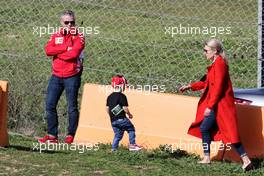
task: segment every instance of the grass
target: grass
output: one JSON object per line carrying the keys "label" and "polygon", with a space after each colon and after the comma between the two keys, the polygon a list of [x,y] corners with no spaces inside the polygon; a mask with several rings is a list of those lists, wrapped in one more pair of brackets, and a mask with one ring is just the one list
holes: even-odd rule
{"label": "grass", "polygon": [[244,174],[241,168],[241,164],[235,163],[214,161],[210,166],[198,165],[196,163],[199,158],[195,155],[191,155],[183,151],[177,150],[173,153],[166,151],[161,148],[151,151],[133,152],[129,152],[125,147],[121,147],[117,152],[113,153],[110,152],[110,145],[100,144],[98,151],[93,148],[89,148],[89,150],[78,150],[74,151],[66,150],[48,150],[40,152],[39,150],[33,149],[37,141],[32,137],[13,134],[10,134],[10,146],[7,148],[0,148],[0,174],[3,175],[152,175],[159,175],[163,176],[168,175],[246,175],[264,175],[264,160],[255,159],[254,163],[257,169]]}
{"label": "grass", "polygon": [[[85,81],[106,84],[114,73],[124,73],[133,85],[139,82],[146,84],[166,84],[167,92],[177,92],[178,85],[199,79],[205,73],[205,68],[208,63],[204,61],[202,54],[203,41],[210,38],[211,34],[203,35],[178,35],[174,37],[165,34],[165,27],[176,27],[180,25],[194,27],[231,27],[232,34],[220,34],[216,36],[224,41],[225,48],[228,52],[230,61],[230,70],[235,87],[256,87],[257,81],[257,2],[253,0],[211,2],[209,1],[197,2],[193,0],[176,1],[164,0],[138,1],[136,3],[128,0],[120,1],[115,0],[107,1],[76,1],[68,2],[56,0],[50,2],[9,0],[10,2],[0,1],[1,9],[0,11],[3,29],[0,30],[1,35],[0,44],[2,52],[11,55],[20,55],[17,57],[26,57],[29,62],[27,68],[35,67],[36,58],[46,58],[43,47],[50,36],[46,34],[41,37],[33,33],[33,27],[58,26],[58,13],[64,9],[74,9],[77,14],[78,22],[83,21],[83,27],[99,27],[99,35],[87,36]],[[47,74],[46,63],[38,63],[42,68],[37,71],[38,75]],[[20,62],[12,59],[14,65]],[[178,82],[176,87],[171,82]]]}

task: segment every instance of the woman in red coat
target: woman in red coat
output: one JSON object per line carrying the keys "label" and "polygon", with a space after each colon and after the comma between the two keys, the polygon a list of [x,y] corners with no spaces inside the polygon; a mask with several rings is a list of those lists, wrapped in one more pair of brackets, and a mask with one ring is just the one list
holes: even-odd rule
{"label": "woman in red coat", "polygon": [[207,73],[203,80],[181,87],[179,91],[183,92],[189,89],[193,91],[199,90],[203,90],[198,106],[197,110],[196,119],[191,125],[188,131],[188,134],[201,138],[203,142],[204,158],[198,163],[206,164],[210,164],[210,144],[212,140],[217,141],[221,140],[226,144],[230,144],[234,147],[241,157],[243,163],[242,167],[245,171],[253,167],[249,158],[244,150],[239,137],[237,125],[237,119],[236,110],[234,102],[234,95],[228,69],[227,61],[225,56],[223,50],[221,42],[215,39],[211,39],[205,43],[204,49],[204,53],[207,59],[212,61],[212,63],[207,69]]}

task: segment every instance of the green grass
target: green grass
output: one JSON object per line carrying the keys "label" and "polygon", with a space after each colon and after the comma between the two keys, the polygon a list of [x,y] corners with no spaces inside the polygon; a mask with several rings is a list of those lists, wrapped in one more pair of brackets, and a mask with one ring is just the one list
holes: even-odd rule
{"label": "green grass", "polygon": [[[210,38],[210,34],[206,35],[176,35],[175,37],[165,34],[165,27],[185,26],[204,27],[231,27],[232,34],[219,34],[216,37],[224,41],[225,49],[227,50],[230,61],[230,70],[233,82],[235,87],[256,87],[257,83],[257,1],[253,0],[231,1],[207,1],[199,2],[192,0],[177,1],[163,0],[141,1],[133,2],[128,0],[120,1],[115,0],[107,1],[84,1],[68,2],[56,0],[50,2],[10,0],[7,4],[5,1],[0,1],[1,8],[0,13],[3,27],[0,31],[1,36],[0,41],[1,50],[5,53],[18,55],[21,57],[27,57],[29,67],[34,67],[35,58],[46,58],[43,48],[50,35],[44,35],[41,37],[33,33],[33,27],[50,26],[59,27],[58,19],[59,13],[64,9],[72,9],[76,11],[78,22],[83,21],[83,27],[94,27],[99,26],[99,35],[87,36],[87,42],[86,51],[87,57],[85,63],[85,81],[96,83],[108,83],[112,75],[116,73],[120,73],[125,74],[132,84],[137,84],[139,81],[139,77],[143,78],[143,83],[148,85],[149,79],[156,80],[151,82],[153,84],[162,84],[159,80],[163,79],[166,82],[174,81],[183,84],[196,80],[205,72],[206,63],[202,55],[203,41]],[[177,92],[178,86],[167,84],[167,92]],[[43,70],[39,69],[39,74],[43,74]],[[18,64],[14,60],[12,64]],[[43,64],[43,68],[46,68],[46,64]]]}
{"label": "green grass", "polygon": [[110,145],[100,144],[98,150],[90,149],[83,152],[80,150],[73,151],[67,150],[48,150],[40,152],[39,150],[33,149],[36,142],[35,138],[12,134],[10,137],[10,146],[7,148],[0,148],[0,174],[3,175],[151,175],[158,175],[162,176],[169,175],[246,175],[264,175],[264,161],[256,159],[253,161],[257,169],[244,174],[241,168],[241,164],[235,163],[214,161],[210,166],[200,165],[196,164],[199,158],[198,156],[188,154],[184,151],[176,150],[173,154],[161,148],[151,151],[133,152],[129,152],[125,147],[121,147],[118,152],[112,153],[110,151]]}

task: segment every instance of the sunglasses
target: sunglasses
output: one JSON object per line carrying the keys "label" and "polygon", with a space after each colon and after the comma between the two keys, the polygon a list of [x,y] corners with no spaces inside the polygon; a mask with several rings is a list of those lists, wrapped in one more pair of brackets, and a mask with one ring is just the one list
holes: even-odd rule
{"label": "sunglasses", "polygon": [[206,53],[208,53],[209,50],[204,49],[202,50]]}
{"label": "sunglasses", "polygon": [[75,25],[75,21],[64,21],[64,24],[67,25],[70,23],[73,25]]}

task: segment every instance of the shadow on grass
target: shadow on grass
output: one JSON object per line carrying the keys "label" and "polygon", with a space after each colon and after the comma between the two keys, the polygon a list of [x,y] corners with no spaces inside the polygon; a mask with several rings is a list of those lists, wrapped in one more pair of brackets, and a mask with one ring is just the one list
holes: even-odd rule
{"label": "shadow on grass", "polygon": [[14,149],[20,151],[25,151],[30,152],[28,151],[32,152],[36,152],[34,151],[33,150],[31,147],[27,147],[19,145],[11,145],[6,148],[10,149]]}
{"label": "shadow on grass", "polygon": [[259,169],[264,167],[264,158],[253,158],[252,160],[253,166],[254,164],[255,169]]}
{"label": "shadow on grass", "polygon": [[[194,159],[198,159],[200,157],[197,155],[191,154],[183,150],[177,149],[172,150],[169,145],[160,145],[159,148],[158,148],[151,150],[146,150],[144,149],[140,151],[136,152],[129,152],[127,146],[120,144],[119,148],[118,149],[118,155],[123,155],[121,154],[128,155],[127,151],[128,152],[130,153],[129,155],[138,153],[138,154],[143,152],[143,156],[144,154],[147,158],[151,158],[153,159],[157,158],[162,159],[170,159],[175,158],[173,159],[178,159],[186,157],[190,157]],[[99,144],[100,149],[111,151],[111,144],[109,143],[105,144],[101,143],[102,144]]]}
{"label": "shadow on grass", "polygon": [[70,153],[65,151],[51,150],[41,150],[41,152],[39,148],[37,149],[32,148],[34,147],[27,147],[19,145],[11,145],[7,147],[4,148],[9,149],[14,149],[18,151],[30,152],[37,153],[42,153],[51,154],[60,153],[67,154]]}
{"label": "shadow on grass", "polygon": [[173,158],[175,159],[186,158],[190,157],[194,159],[198,159],[199,157],[199,156],[192,154],[189,153],[183,150],[177,149],[172,149],[171,146],[167,145],[160,145],[162,146],[158,146],[160,147],[156,149],[151,152],[148,156],[148,157],[152,158],[152,157],[164,159],[168,159]]}

